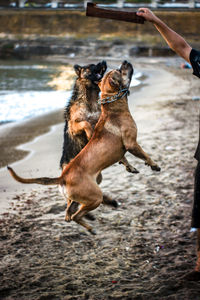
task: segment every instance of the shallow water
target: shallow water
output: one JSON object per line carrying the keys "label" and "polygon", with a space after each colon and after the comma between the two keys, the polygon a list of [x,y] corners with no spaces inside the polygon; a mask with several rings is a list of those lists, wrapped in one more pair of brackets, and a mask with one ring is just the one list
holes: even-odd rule
{"label": "shallow water", "polygon": [[[40,61],[18,61],[13,60],[11,61],[0,61],[0,123],[4,123],[22,120],[51,111],[56,109],[63,108],[70,97],[75,75],[73,70],[73,66],[63,64]],[[131,86],[136,86],[141,83],[139,79],[142,75],[140,72],[136,72],[131,82]]]}
{"label": "shallow water", "polygon": [[50,84],[55,77],[59,75],[61,71],[60,69],[64,65],[45,63],[38,61],[29,61],[24,62],[11,60],[13,61],[1,61],[0,64],[0,123],[22,120],[28,118],[59,108],[64,107],[66,100],[70,96],[70,92],[66,89],[65,91],[57,90],[57,86],[51,86]]}

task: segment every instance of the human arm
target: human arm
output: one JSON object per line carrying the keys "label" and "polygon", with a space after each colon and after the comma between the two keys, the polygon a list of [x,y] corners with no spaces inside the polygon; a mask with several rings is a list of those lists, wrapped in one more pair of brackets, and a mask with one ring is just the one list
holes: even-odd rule
{"label": "human arm", "polygon": [[167,43],[172,50],[176,52],[179,56],[183,57],[186,61],[190,63],[190,53],[192,49],[190,45],[184,40],[184,38],[170,28],[161,20],[150,10],[146,8],[140,8],[137,13],[138,16],[140,16],[144,17],[146,21],[152,22],[156,28],[160,33]]}

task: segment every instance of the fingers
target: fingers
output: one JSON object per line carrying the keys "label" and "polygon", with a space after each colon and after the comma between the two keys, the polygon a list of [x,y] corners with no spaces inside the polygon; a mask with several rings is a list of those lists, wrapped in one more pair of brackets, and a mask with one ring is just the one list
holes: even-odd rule
{"label": "fingers", "polygon": [[141,16],[145,16],[144,17],[148,15],[150,12],[150,10],[146,8],[139,8],[137,12],[137,15]]}
{"label": "fingers", "polygon": [[137,14],[139,16],[140,16],[144,17],[146,21],[152,22],[156,22],[157,18],[152,11],[147,8],[139,8]]}
{"label": "fingers", "polygon": [[146,8],[139,8],[137,12],[137,14],[141,13],[145,13],[145,11],[149,10]]}

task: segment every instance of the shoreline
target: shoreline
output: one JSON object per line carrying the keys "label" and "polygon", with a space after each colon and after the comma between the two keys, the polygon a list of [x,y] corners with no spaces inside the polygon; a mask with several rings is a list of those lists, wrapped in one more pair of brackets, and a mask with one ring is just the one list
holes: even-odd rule
{"label": "shoreline", "polygon": [[[26,143],[32,140],[37,136],[39,136],[49,131],[51,126],[56,125],[54,124],[64,123],[64,112],[65,104],[63,108],[59,108],[39,115],[24,119],[24,120],[5,123],[0,123],[0,145],[1,151],[0,168],[2,168],[9,164],[22,159],[27,155],[27,151],[20,150],[18,146],[24,143]],[[83,63],[83,58],[74,58],[70,59],[66,57],[60,56],[55,56],[54,60],[64,64],[72,64],[78,63],[82,65]],[[136,77],[135,80],[139,80],[141,83],[135,86],[131,86],[129,90],[135,92],[139,90],[146,85],[145,81],[148,76],[141,74],[141,78]],[[116,67],[122,60],[115,58],[106,58],[109,63],[110,68]],[[99,61],[105,59],[102,57],[98,57],[94,58],[88,58],[84,59],[84,64],[95,63]],[[52,57],[48,56],[49,57],[44,58],[45,63]],[[66,100],[67,103],[67,97]]]}
{"label": "shoreline", "polygon": [[[0,127],[0,137],[2,149],[1,159],[0,163],[2,167],[0,170],[1,179],[0,190],[0,198],[3,199],[5,195],[11,200],[14,195],[22,190],[28,191],[33,188],[28,185],[22,185],[14,181],[9,175],[5,166],[9,164],[16,165],[22,176],[29,177],[33,177],[47,174],[50,176],[60,175],[59,163],[62,151],[64,118],[63,120],[63,110],[59,110],[54,112],[43,115],[13,124],[10,124]],[[153,131],[158,125],[157,116],[157,106],[177,98],[177,95],[183,93],[183,89],[180,91],[175,90],[170,92],[171,81],[175,82],[176,88],[180,78],[173,74],[171,68],[166,69],[162,60],[161,61],[162,66],[157,66],[157,62],[160,62],[160,59],[156,60],[147,59],[144,63],[139,62],[135,63],[137,69],[141,68],[143,73],[148,75],[142,87],[131,88],[131,93],[129,97],[129,108],[135,119],[138,129],[138,140],[142,139],[146,134],[146,128]],[[0,203],[0,212],[5,211],[9,206],[6,200]],[[170,91],[168,97],[160,92],[164,89]],[[45,187],[37,186],[38,190],[45,190]],[[51,132],[52,125],[58,130]],[[149,111],[151,111],[151,118],[149,118]],[[185,85],[185,91],[189,88]],[[140,112],[142,109],[142,115]]]}
{"label": "shoreline", "polygon": [[17,122],[11,122],[7,124],[0,126],[0,140],[1,152],[0,169],[7,165],[22,159],[26,157],[27,152],[19,150],[19,146],[28,142],[31,142],[34,138],[49,132],[51,126],[58,124],[63,123],[64,119],[63,114],[64,116],[64,108],[57,110],[39,116]]}
{"label": "shoreline", "polygon": [[[11,122],[3,123],[0,124],[0,142],[1,152],[0,169],[8,165],[24,158],[29,154],[25,151],[21,150],[19,146],[31,141],[36,137],[44,134],[49,131],[51,126],[62,123],[64,124],[64,107],[62,108],[53,110],[45,113],[38,116],[34,116],[23,120]],[[145,82],[148,77],[142,74],[141,83],[135,86],[131,86],[130,88],[131,94],[133,91],[137,92],[147,84]]]}

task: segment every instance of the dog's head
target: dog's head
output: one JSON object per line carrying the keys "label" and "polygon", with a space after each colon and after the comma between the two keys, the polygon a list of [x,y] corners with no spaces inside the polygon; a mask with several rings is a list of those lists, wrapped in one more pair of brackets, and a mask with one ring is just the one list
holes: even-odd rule
{"label": "dog's head", "polygon": [[116,92],[122,89],[128,89],[130,85],[131,80],[133,73],[133,68],[130,62],[124,61],[119,69],[116,69],[109,72],[105,75],[99,84],[100,89],[102,93],[111,93]]}
{"label": "dog's head", "polygon": [[86,66],[74,65],[74,69],[79,79],[84,79],[88,81],[88,83],[92,83],[97,85],[98,83],[102,78],[107,68],[107,66],[106,61],[102,61],[95,65],[96,64],[90,64]]}

